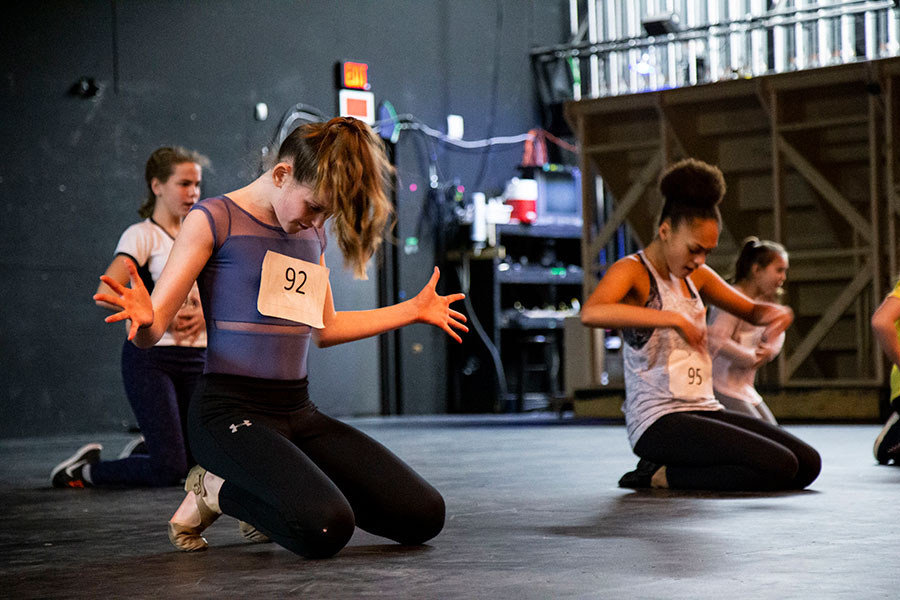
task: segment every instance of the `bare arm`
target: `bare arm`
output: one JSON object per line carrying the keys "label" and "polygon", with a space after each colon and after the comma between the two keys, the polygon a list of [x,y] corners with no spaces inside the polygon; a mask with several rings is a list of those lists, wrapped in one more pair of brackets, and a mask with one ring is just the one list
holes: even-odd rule
{"label": "bare arm", "polygon": [[900,368],[900,344],[898,340],[895,322],[900,319],[900,298],[893,296],[888,296],[876,310],[871,319],[871,325],[875,336],[885,354],[892,363]]}
{"label": "bare arm", "polygon": [[667,327],[676,329],[691,345],[699,347],[705,343],[703,332],[691,321],[681,314],[672,311],[651,309],[643,306],[650,289],[642,289],[642,281],[648,281],[645,269],[640,263],[630,259],[622,259],[613,264],[582,307],[581,316],[582,323],[587,326],[619,329],[625,327],[648,328]]}
{"label": "bare arm", "polygon": [[704,264],[692,274],[691,278],[705,302],[717,306],[753,324],[767,327],[764,338],[773,340],[779,335],[786,330],[793,320],[793,311],[787,307],[772,303],[756,301],[752,300],[726,282],[714,271]]}
{"label": "bare arm", "polygon": [[[436,266],[432,276],[420,293],[410,300],[390,306],[376,309],[360,311],[335,311],[330,283],[327,288],[323,320],[325,328],[314,331],[315,340],[318,347],[326,347],[378,335],[414,323],[427,323],[441,328],[457,342],[462,341],[454,329],[464,332],[469,330],[463,324],[466,320],[465,316],[449,307],[452,303],[463,299],[464,295],[460,293],[443,296],[437,294],[435,289],[440,273]],[[319,263],[325,265],[324,256]]]}
{"label": "bare arm", "polygon": [[757,349],[757,354],[759,355],[763,362],[771,362],[781,351],[784,345],[785,335],[783,331],[771,341],[761,343]]}
{"label": "bare arm", "polygon": [[192,345],[205,329],[205,321],[202,309],[202,305],[198,287],[195,282],[192,286],[188,296],[182,306],[175,315],[169,329],[178,345]]}
{"label": "bare arm", "polygon": [[[127,263],[134,262],[126,256],[118,255],[112,261],[103,274],[104,275],[114,280],[123,286],[127,284],[130,278]],[[98,294],[108,294],[113,293],[112,288],[101,280],[95,293]],[[119,311],[121,307],[99,300],[95,300],[97,306],[114,311]]]}
{"label": "bare arm", "polygon": [[99,293],[94,296],[95,301],[108,303],[121,308],[120,312],[105,318],[110,323],[131,318],[132,324],[128,337],[138,346],[144,348],[150,347],[158,341],[187,297],[195,280],[212,253],[213,236],[205,216],[201,211],[193,211],[185,218],[163,271],[155,285],[152,298],[147,292],[133,264],[129,262],[128,268],[132,287],[128,288],[111,278],[104,275],[100,279],[112,289],[113,294]]}
{"label": "bare arm", "polygon": [[759,367],[762,361],[755,348],[749,348],[737,342],[734,338],[735,333],[740,322],[739,318],[727,312],[720,310],[715,310],[713,319],[708,324],[709,351],[712,356],[721,355],[730,359],[733,364],[744,368]]}

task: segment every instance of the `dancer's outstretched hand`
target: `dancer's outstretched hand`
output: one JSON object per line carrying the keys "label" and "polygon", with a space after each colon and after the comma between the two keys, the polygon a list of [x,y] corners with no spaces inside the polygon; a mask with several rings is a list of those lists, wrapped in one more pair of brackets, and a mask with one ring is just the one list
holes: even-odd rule
{"label": "dancer's outstretched hand", "polygon": [[150,296],[139,275],[133,263],[128,260],[124,260],[129,273],[131,288],[126,287],[106,275],[101,275],[100,279],[113,290],[116,294],[95,294],[92,299],[121,307],[121,311],[105,318],[105,322],[110,323],[131,319],[131,325],[128,336],[129,341],[133,339],[139,328],[151,325],[154,319],[154,313]]}
{"label": "dancer's outstretched hand", "polygon": [[440,270],[435,266],[433,274],[429,281],[419,293],[412,300],[416,307],[416,322],[427,323],[439,327],[459,343],[463,342],[454,329],[464,332],[468,332],[468,328],[463,324],[467,320],[464,314],[450,308],[450,304],[465,298],[465,294],[459,293],[442,296],[436,293],[436,286],[440,276]]}

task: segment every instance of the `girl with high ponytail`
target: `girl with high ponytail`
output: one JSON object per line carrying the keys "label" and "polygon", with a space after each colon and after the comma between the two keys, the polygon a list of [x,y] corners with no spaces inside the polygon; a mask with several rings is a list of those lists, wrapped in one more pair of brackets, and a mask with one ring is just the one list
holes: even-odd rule
{"label": "girl with high ponytail", "polygon": [[169,538],[180,551],[206,550],[202,531],[224,512],[239,519],[243,535],[253,541],[270,539],[302,556],[323,558],[335,554],[348,542],[356,526],[406,545],[423,544],[443,528],[445,509],[441,494],[384,447],[357,430],[322,414],[309,400],[306,357],[311,339],[325,347],[373,336],[417,322],[438,326],[456,341],[466,329],[464,315],[450,308],[463,294],[437,295],[438,269],[416,297],[396,305],[365,311],[336,311],[324,257],[328,219],[346,263],[358,278],[366,278],[366,265],[379,246],[392,210],[386,194],[392,172],[379,139],[366,124],[351,118],[337,118],[324,123],[305,124],[286,137],[277,152],[275,163],[251,184],[223,196],[203,200],[187,215],[166,268],[150,296],[132,268],[130,288],[107,281],[115,293],[96,297],[122,309],[106,321],[132,320],[129,337],[138,347],[153,344],[197,279],[208,327],[208,361],[188,414],[189,442],[199,465],[186,478],[187,496],[169,522]]}
{"label": "girl with high ponytail", "polygon": [[[758,368],[776,358],[783,345],[784,333],[772,338],[766,337],[765,328],[754,325],[728,312],[711,307],[708,318],[709,348],[712,359],[713,384],[716,398],[727,409],[777,424],[776,419],[753,385]],[[749,236],[744,242],[735,264],[734,287],[749,298],[775,303],[781,293],[789,265],[787,252],[782,244]]]}
{"label": "girl with high ponytail", "polygon": [[277,155],[279,161],[292,160],[296,180],[314,182],[314,191],[316,195],[330,199],[331,226],[347,265],[358,279],[366,279],[366,264],[381,244],[384,230],[392,212],[392,207],[387,195],[393,172],[385,154],[382,142],[366,124],[353,118],[337,118],[327,123],[317,123],[298,128],[282,142]]}
{"label": "girl with high ponytail", "polygon": [[[185,416],[190,399],[202,373],[205,357],[206,335],[199,293],[194,285],[185,303],[176,313],[168,330],[163,332],[153,347],[138,348],[125,340],[122,348],[121,369],[126,394],[142,434],[127,445],[115,460],[101,459],[102,445],[94,443],[86,444],[50,472],[53,486],[82,488],[88,486],[125,487],[178,485],[194,462],[186,442]],[[203,168],[209,165],[208,159],[197,152],[176,146],[157,148],[146,161],[144,170],[147,195],[138,211],[142,220],[129,226],[121,235],[104,276],[124,286],[130,281],[129,266],[140,273],[146,286],[151,288],[161,275],[184,219],[200,195]],[[100,283],[97,290],[101,295],[113,291],[104,283]],[[101,307],[118,311],[119,307],[97,301]]]}
{"label": "girl with high ponytail", "polygon": [[764,329],[769,340],[781,334],[794,318],[789,308],[741,294],[705,265],[707,255],[717,246],[721,219],[718,207],[727,189],[720,169],[696,159],[685,159],[666,169],[658,185],[664,201],[654,238],[643,251],[620,259],[610,267],[583,306],[581,320],[588,326],[623,330],[626,397],[623,407],[629,441],[640,460],[637,469],[624,475],[619,482],[620,487],[737,490],[803,489],[820,473],[820,457],[813,448],[776,426],[726,410],[715,398],[711,378],[711,359],[707,349],[705,303],[710,303]]}

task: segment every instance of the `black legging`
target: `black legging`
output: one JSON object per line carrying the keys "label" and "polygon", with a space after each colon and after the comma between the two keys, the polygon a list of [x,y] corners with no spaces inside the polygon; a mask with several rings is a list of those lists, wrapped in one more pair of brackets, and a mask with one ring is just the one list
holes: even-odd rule
{"label": "black legging", "polygon": [[748,491],[771,490],[801,490],[816,480],[821,468],[821,458],[815,449],[783,429],[758,419],[726,410],[671,413],[660,418],[643,433],[633,451],[641,458],[665,466],[669,487],[679,489]]}
{"label": "black legging", "polygon": [[421,544],[438,534],[444,525],[445,507],[442,495],[385,447],[361,432],[319,412],[309,399],[306,380],[285,382],[236,376],[205,374],[190,406],[188,419],[191,448],[199,464],[225,480],[218,497],[222,512],[250,523],[284,547],[307,558],[323,558],[337,553],[349,540],[356,525],[369,532],[408,545]]}

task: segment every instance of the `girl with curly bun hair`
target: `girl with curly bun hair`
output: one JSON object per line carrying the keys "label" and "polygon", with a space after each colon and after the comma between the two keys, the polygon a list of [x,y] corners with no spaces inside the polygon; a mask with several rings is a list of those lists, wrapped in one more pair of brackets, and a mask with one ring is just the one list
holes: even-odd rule
{"label": "girl with curly bun hair", "polygon": [[765,329],[768,338],[775,339],[793,320],[791,309],[772,303],[748,298],[705,265],[707,255],[717,246],[721,220],[718,208],[727,187],[720,169],[698,160],[686,159],[667,168],[658,185],[664,200],[655,236],[644,250],[614,262],[585,303],[581,318],[586,326],[623,329],[626,397],[623,407],[629,440],[639,460],[638,468],[619,479],[620,487],[639,488],[647,487],[720,490],[766,490],[806,488],[820,472],[820,457],[814,449],[780,428],[763,421],[728,411],[715,398],[711,377],[711,361],[706,342],[705,303],[709,303]]}
{"label": "girl with curly bun hair", "polygon": [[208,357],[198,391],[191,403],[188,420],[191,447],[200,466],[190,470],[185,485],[187,496],[169,522],[169,538],[179,550],[194,551],[208,547],[201,533],[223,512],[240,520],[244,536],[254,540],[270,539],[301,556],[322,558],[335,554],[348,542],[356,526],[406,545],[423,544],[443,528],[445,508],[441,494],[386,448],[352,427],[323,415],[310,400],[307,385],[307,353],[310,339],[324,347],[372,336],[414,323],[434,324],[459,342],[465,316],[449,307],[464,295],[439,296],[435,290],[439,275],[437,268],[421,292],[406,303],[365,311],[335,311],[324,255],[326,240],[324,225],[329,219],[345,260],[357,277],[365,277],[366,264],[378,247],[391,210],[386,191],[391,171],[380,140],[365,123],[349,117],[299,127],[282,142],[275,164],[249,185],[225,195],[203,200],[187,216],[166,268],[150,297],[132,268],[131,289],[105,279],[115,293],[97,297],[122,308],[106,321],[132,320],[129,336],[137,346],[151,345],[160,335],[197,279],[208,329]]}

